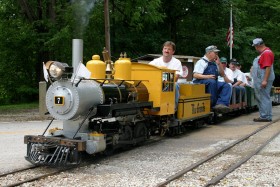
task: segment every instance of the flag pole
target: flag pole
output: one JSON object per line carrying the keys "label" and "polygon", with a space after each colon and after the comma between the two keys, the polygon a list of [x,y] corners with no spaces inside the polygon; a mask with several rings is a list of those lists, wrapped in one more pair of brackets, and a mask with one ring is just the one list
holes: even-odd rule
{"label": "flag pole", "polygon": [[232,59],[232,51],[233,37],[233,30],[232,15],[232,6],[231,4],[230,15],[230,59]]}

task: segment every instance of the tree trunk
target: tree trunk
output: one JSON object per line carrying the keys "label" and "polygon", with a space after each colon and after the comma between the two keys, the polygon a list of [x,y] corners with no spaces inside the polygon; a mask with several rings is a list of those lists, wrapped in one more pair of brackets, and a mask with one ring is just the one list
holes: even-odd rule
{"label": "tree trunk", "polygon": [[47,17],[50,17],[48,18],[52,21],[51,22],[55,23],[56,18],[56,14],[54,8],[55,8],[55,4],[56,0],[49,0],[47,3]]}
{"label": "tree trunk", "polygon": [[20,6],[27,19],[31,22],[32,22],[34,21],[36,16],[35,16],[33,11],[31,7],[29,5],[27,0],[18,0]]}

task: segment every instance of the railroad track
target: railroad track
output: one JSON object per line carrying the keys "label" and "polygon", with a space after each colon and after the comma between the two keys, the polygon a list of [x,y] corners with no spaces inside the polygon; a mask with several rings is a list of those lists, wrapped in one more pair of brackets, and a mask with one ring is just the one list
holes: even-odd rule
{"label": "railroad track", "polygon": [[31,169],[38,167],[39,166],[30,166],[32,167],[28,167],[15,170],[11,171],[6,173],[0,174],[0,178],[3,177],[7,176],[8,175],[16,173],[14,172],[19,172]]}
{"label": "railroad track", "polygon": [[8,173],[2,174],[0,176],[0,186],[10,187],[14,186],[18,186],[26,183],[36,181],[47,177],[53,175],[60,173],[67,170],[74,169],[72,168],[66,168],[60,169],[56,168],[44,167],[33,166],[33,167],[26,168],[13,171]]}
{"label": "railroad track", "polygon": [[[1,174],[0,175],[0,186],[6,187],[10,187],[23,185],[23,184],[40,180],[48,177],[53,175],[57,175],[63,172],[91,165],[91,164],[95,164],[105,159],[105,157],[101,155],[95,156],[97,157],[90,156],[88,155],[79,166],[64,168],[59,168],[43,166],[33,166],[20,169],[5,173]],[[163,137],[155,137],[157,138],[152,138],[140,145],[140,146],[144,146],[156,143],[165,138]]]}
{"label": "railroad track", "polygon": [[[236,141],[212,154],[201,160],[191,165],[169,177],[164,181],[156,185],[157,187],[168,186],[177,186],[184,183],[187,184],[191,180],[197,182],[195,186],[203,186],[208,187],[217,184],[230,173],[242,165],[252,157],[256,155],[276,137],[280,134],[280,126],[274,123],[280,120],[280,118],[261,127],[255,131],[241,138]],[[222,164],[221,160],[226,160],[226,162]],[[208,172],[211,171],[211,173]]]}

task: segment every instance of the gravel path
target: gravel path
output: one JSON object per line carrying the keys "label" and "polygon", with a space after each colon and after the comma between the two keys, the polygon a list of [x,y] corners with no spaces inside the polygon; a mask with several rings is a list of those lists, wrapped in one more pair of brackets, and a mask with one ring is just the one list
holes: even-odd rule
{"label": "gravel path", "polygon": [[1,112],[0,115],[0,122],[4,122],[21,121],[39,121],[48,119],[52,118],[48,115],[44,116],[40,116],[39,111],[39,109],[27,109],[29,110],[24,110],[13,112]]}

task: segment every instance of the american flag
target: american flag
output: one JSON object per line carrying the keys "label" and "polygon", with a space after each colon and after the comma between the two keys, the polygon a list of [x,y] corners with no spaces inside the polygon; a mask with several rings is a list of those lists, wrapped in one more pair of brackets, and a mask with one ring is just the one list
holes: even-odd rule
{"label": "american flag", "polygon": [[226,38],[227,42],[227,44],[229,47],[231,43],[232,44],[231,47],[233,47],[233,38],[234,34],[233,25],[229,27]]}
{"label": "american flag", "polygon": [[233,28],[232,13],[232,6],[231,4],[230,15],[230,24],[227,34],[226,41],[227,39],[227,44],[230,48],[232,51],[233,43],[233,38],[234,32]]}

